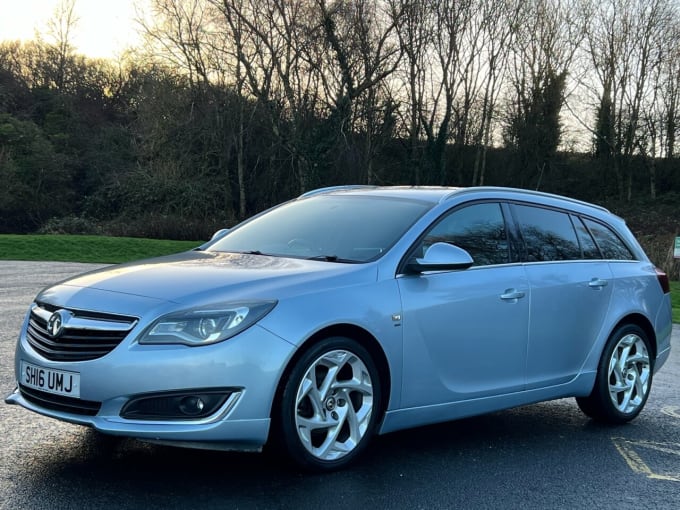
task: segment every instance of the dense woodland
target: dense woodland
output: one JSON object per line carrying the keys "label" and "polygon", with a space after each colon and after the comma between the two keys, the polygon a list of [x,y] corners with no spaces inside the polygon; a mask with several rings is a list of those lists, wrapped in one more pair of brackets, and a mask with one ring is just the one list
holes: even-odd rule
{"label": "dense woodland", "polygon": [[609,206],[626,217],[665,267],[673,265],[665,251],[673,235],[680,235],[680,150],[676,142],[680,129],[680,8],[675,0],[150,0],[150,8],[138,16],[145,43],[115,61],[90,59],[78,53],[70,43],[79,26],[72,0],[64,0],[44,32],[31,42],[3,41],[0,51],[0,232],[45,232],[100,233],[204,240],[212,231],[313,188],[348,183],[391,185],[506,185],[562,193]]}

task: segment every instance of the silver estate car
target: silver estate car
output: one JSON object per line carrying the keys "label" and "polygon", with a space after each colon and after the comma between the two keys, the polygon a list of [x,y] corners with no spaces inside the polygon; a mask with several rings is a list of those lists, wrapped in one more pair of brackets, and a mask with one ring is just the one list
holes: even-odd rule
{"label": "silver estate car", "polygon": [[345,186],[314,191],[253,217],[190,252],[97,270],[43,289],[31,305],[19,335],[15,364],[17,388],[5,401],[47,416],[92,427],[103,433],[174,445],[222,449],[259,450],[267,443],[306,469],[331,470],[356,460],[374,435],[564,397],[575,397],[580,409],[592,419],[618,424],[639,415],[649,397],[653,376],[669,357],[672,325],[668,277],[652,264],[622,220],[601,207],[558,196],[505,188],[434,188]]}

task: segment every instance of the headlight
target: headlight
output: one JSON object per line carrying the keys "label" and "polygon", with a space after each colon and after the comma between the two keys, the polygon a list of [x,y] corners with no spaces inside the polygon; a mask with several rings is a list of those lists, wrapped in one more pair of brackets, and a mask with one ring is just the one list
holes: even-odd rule
{"label": "headlight", "polygon": [[268,301],[264,302],[232,303],[199,308],[173,313],[157,319],[142,335],[139,344],[180,344],[195,346],[211,344],[225,340],[238,334],[257,322],[273,309],[277,301]]}

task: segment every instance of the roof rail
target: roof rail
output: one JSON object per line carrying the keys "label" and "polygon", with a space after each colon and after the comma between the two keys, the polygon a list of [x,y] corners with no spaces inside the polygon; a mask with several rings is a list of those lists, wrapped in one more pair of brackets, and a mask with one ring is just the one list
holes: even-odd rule
{"label": "roof rail", "polygon": [[482,186],[475,187],[462,188],[442,198],[441,202],[445,201],[454,196],[459,196],[464,193],[469,193],[483,191],[499,191],[509,193],[514,193],[561,200],[571,203],[594,208],[606,213],[610,213],[612,212],[605,207],[600,205],[565,196],[536,190],[532,190],[508,187]]}
{"label": "roof rail", "polygon": [[357,189],[374,189],[378,186],[368,185],[342,185],[336,186],[326,187],[308,191],[300,195],[298,198],[305,198],[311,196],[328,192],[339,191],[347,191]]}

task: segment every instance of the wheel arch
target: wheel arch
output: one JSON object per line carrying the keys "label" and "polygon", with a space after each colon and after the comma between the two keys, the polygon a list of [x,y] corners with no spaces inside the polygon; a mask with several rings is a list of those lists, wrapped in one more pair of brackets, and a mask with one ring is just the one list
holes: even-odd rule
{"label": "wheel arch", "polygon": [[624,325],[631,324],[635,325],[641,328],[648,337],[652,350],[652,360],[656,360],[658,346],[657,345],[657,340],[654,328],[648,318],[641,314],[637,313],[632,313],[620,319],[618,323],[611,329],[610,335],[615,331]]}
{"label": "wheel arch", "polygon": [[[637,313],[631,313],[621,318],[613,327],[602,350],[598,363],[597,373],[591,393],[586,396],[576,396],[576,401],[582,412],[591,418],[605,423],[620,424],[627,422],[637,417],[645,405],[650,392],[657,350],[657,341],[655,332],[651,323],[644,315]],[[612,362],[614,351],[624,338],[623,334],[635,329],[646,337],[645,343],[649,348],[648,380],[642,384],[644,395],[640,396],[637,381],[634,386],[620,384],[620,379],[627,378],[627,371],[616,376],[616,382],[612,384],[610,379],[612,375]],[[619,400],[619,394],[628,393],[624,410],[618,406],[625,401]],[[630,398],[635,387],[635,400],[641,397],[641,401],[637,402]],[[628,411],[629,402],[633,402],[634,407]],[[628,365],[628,360],[624,358],[624,364]],[[638,368],[633,369],[638,373]],[[637,361],[633,364],[638,365]]]}
{"label": "wheel arch", "polygon": [[270,412],[272,418],[278,415],[278,408],[281,404],[281,399],[285,384],[297,362],[309,348],[324,339],[334,337],[344,337],[352,339],[360,343],[370,354],[376,366],[378,372],[381,394],[379,414],[376,422],[378,430],[385,414],[391,395],[391,379],[388,361],[386,355],[376,338],[366,330],[358,326],[350,324],[336,324],[325,328],[315,333],[299,346],[287,364],[278,381],[274,399]]}

